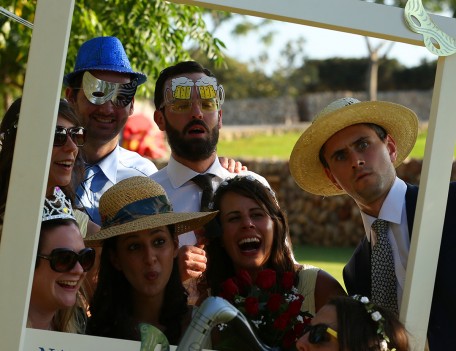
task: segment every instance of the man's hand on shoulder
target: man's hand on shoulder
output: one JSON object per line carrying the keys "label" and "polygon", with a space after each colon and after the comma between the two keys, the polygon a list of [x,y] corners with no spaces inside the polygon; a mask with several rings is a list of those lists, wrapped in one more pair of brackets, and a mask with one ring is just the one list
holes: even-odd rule
{"label": "man's hand on shoulder", "polygon": [[226,169],[231,173],[240,173],[244,171],[247,171],[248,169],[246,166],[242,165],[242,163],[238,161],[224,157],[219,157],[219,161],[222,167]]}

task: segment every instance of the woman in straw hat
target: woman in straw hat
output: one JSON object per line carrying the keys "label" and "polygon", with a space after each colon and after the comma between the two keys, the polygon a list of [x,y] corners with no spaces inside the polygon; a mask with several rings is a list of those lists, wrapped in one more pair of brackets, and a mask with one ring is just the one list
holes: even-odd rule
{"label": "woman in straw hat", "polygon": [[87,243],[103,246],[98,277],[98,284],[90,307],[91,317],[89,321],[87,333],[100,336],[134,340],[140,340],[139,323],[146,323],[154,326],[163,332],[171,344],[177,344],[190,319],[191,312],[187,304],[187,294],[181,282],[177,263],[178,241],[176,235],[202,227],[215,216],[216,212],[178,213],[174,212],[164,190],[160,185],[146,177],[131,177],[116,184],[104,193],[100,200],[99,210],[102,220],[102,227],[101,231],[86,238]]}

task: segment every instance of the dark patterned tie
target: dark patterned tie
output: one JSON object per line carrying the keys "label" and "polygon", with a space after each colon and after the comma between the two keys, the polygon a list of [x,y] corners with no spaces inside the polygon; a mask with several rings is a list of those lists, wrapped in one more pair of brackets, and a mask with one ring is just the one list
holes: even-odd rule
{"label": "dark patterned tie", "polygon": [[209,207],[209,203],[212,201],[213,195],[212,178],[215,176],[211,174],[199,174],[191,179],[194,183],[198,185],[202,190],[202,194],[200,206],[200,210],[204,212],[206,211],[210,211]]}
{"label": "dark patterned tie", "polygon": [[387,236],[389,224],[386,220],[376,219],[372,225],[372,231],[377,235],[377,241],[372,250],[371,263],[372,293],[372,302],[390,310],[396,313],[398,312],[397,299],[397,282],[395,272],[393,254],[391,246]]}

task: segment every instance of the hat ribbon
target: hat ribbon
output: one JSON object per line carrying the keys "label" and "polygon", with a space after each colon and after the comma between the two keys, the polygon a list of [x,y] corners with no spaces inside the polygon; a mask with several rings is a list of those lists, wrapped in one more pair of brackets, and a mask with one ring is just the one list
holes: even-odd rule
{"label": "hat ribbon", "polygon": [[141,218],[147,216],[149,216],[161,213],[167,213],[172,212],[172,207],[165,195],[161,195],[152,197],[139,200],[126,205],[119,210],[116,215],[109,219],[105,216],[101,216],[102,220],[102,229],[104,229],[112,226],[119,225],[133,221]]}

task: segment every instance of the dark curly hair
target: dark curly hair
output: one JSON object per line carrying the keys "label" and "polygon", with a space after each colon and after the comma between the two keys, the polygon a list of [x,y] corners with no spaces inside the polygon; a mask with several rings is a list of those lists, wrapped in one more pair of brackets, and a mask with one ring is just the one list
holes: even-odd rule
{"label": "dark curly hair", "polygon": [[[214,195],[214,210],[220,210],[224,195],[228,193],[235,193],[253,200],[269,215],[274,223],[274,238],[270,255],[268,260],[263,268],[269,268],[275,270],[279,275],[284,272],[289,271],[297,272],[297,268],[292,257],[288,223],[285,214],[280,207],[272,191],[260,182],[251,176],[237,176],[234,178],[226,181],[221,184]],[[236,274],[232,260],[224,248],[222,240],[223,230],[220,223],[220,212],[216,217],[219,233],[211,238],[206,246],[207,257],[208,261],[204,279],[208,282],[212,295],[218,295],[221,283]]]}
{"label": "dark curly hair", "polygon": [[[100,262],[97,287],[90,305],[90,312],[91,316],[89,320],[86,333],[92,335],[131,340],[140,340],[140,334],[137,322],[133,317],[133,303],[132,288],[124,274],[113,266],[110,259],[111,252],[115,249],[118,237],[112,237],[104,241]],[[188,312],[187,293],[181,282],[176,256],[174,260],[171,275],[165,289],[165,299],[160,314],[159,321],[165,328],[164,333],[170,343],[176,345],[183,334],[184,320]],[[174,232],[174,226],[168,226],[172,237]]]}

